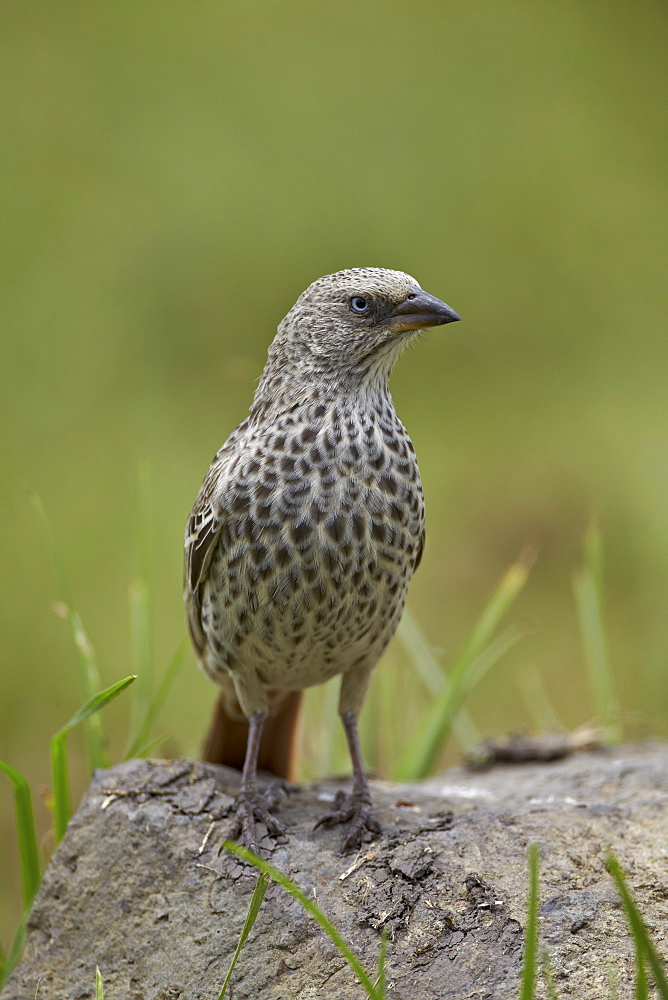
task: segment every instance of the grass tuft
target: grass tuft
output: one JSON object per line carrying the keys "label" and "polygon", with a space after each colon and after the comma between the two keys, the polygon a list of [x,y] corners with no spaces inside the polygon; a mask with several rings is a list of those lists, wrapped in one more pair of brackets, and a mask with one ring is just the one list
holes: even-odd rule
{"label": "grass tuft", "polygon": [[67,757],[67,736],[73,728],[91,717],[116,697],[136,679],[136,675],[130,675],[93,696],[74,714],[67,724],[51,738],[51,757],[54,804],[54,826],[56,843],[60,842],[64,834],[71,815],[71,803]]}
{"label": "grass tuft", "polygon": [[528,549],[506,572],[492,598],[484,610],[454,665],[447,681],[435,699],[425,721],[400,760],[393,775],[396,780],[415,780],[423,778],[435,767],[443,746],[448,738],[465,699],[472,688],[499,659],[522,638],[523,632],[511,625],[495,638],[494,634],[504,616],[526,582],[534,556]]}
{"label": "grass tuft", "polygon": [[[449,680],[446,672],[434,654],[424,634],[408,609],[405,609],[396,634],[410,658],[418,676],[431,697],[439,697],[448,686]],[[453,730],[463,749],[467,750],[479,744],[483,738],[466,710],[462,707],[453,720]]]}

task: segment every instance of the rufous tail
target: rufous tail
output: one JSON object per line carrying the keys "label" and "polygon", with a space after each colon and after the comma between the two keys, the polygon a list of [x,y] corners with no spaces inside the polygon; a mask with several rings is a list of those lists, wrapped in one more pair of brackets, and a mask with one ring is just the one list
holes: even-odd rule
{"label": "rufous tail", "polygon": [[[264,724],[258,759],[258,769],[286,779],[291,777],[301,691],[283,693],[276,699]],[[207,762],[224,765],[242,770],[245,757],[249,724],[236,713],[232,715],[229,710],[229,696],[223,691],[218,698],[202,752],[202,759]]]}

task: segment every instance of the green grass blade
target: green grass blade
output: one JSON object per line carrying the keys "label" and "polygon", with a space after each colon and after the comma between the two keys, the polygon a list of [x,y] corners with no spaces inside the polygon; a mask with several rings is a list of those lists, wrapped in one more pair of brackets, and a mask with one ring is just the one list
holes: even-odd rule
{"label": "green grass blade", "polygon": [[45,509],[39,496],[33,488],[28,486],[28,493],[30,502],[41,532],[43,540],[49,554],[57,581],[60,600],[69,607],[73,606],[69,585],[65,571]]}
{"label": "green grass blade", "polygon": [[432,706],[423,725],[409,744],[393,774],[394,780],[409,781],[424,778],[435,766],[442,748],[447,739],[462,704],[471,689],[492,666],[522,638],[523,633],[511,625],[479,652],[473,659],[469,659],[470,652],[460,655],[451,674],[448,685]]}
{"label": "green grass blade", "polygon": [[613,676],[608,654],[603,620],[602,597],[602,545],[598,530],[593,523],[586,532],[584,545],[585,563],[581,570],[575,574],[573,583],[575,598],[587,669],[597,715],[608,743],[618,742],[620,738],[620,714],[615,692]]}
{"label": "green grass blade", "polygon": [[369,975],[364,968],[360,960],[343,938],[337,929],[314,901],[302,891],[299,887],[280,871],[252,852],[234,842],[228,840],[222,845],[226,850],[256,867],[284,889],[297,900],[327,935],[349,965],[371,1000],[382,1000]]}
{"label": "green grass blade", "polygon": [[186,654],[189,648],[189,638],[185,635],[176,651],[154,696],[147,706],[144,717],[140,721],[136,733],[125,754],[125,759],[141,756],[145,756],[147,745],[154,746],[156,741],[149,743],[149,737],[150,731],[155,720],[164,703],[175,678],[185,659]]}
{"label": "green grass blade", "polygon": [[645,963],[644,951],[639,941],[634,938],[634,946],[636,954],[636,977],[634,995],[634,1000],[649,1000],[649,989]]}
{"label": "green grass blade", "polygon": [[603,593],[604,575],[604,564],[602,538],[599,526],[596,518],[592,518],[589,523],[584,533],[583,540],[584,562],[594,578],[599,593]]}
{"label": "green grass blade", "polygon": [[66,739],[65,734],[59,734],[51,738],[51,763],[53,794],[54,828],[56,845],[60,842],[64,834],[71,815],[71,798],[67,757]]}
{"label": "green grass blade", "polygon": [[[30,488],[29,493],[30,501],[52,563],[57,582],[60,602],[64,617],[68,622],[78,661],[84,699],[89,699],[100,686],[100,678],[94,651],[78,614],[74,609],[72,598],[66,574],[45,509],[37,493]],[[98,717],[94,717],[86,725],[86,752],[89,770],[108,766],[109,762],[104,751],[104,743],[101,722]]]}
{"label": "green grass blade", "polygon": [[134,758],[135,759],[141,759],[150,757],[155,749],[161,745],[168,737],[163,733],[145,744],[139,747],[137,751],[124,759]]}
{"label": "green grass blade", "polygon": [[96,994],[96,1000],[104,1000],[103,980],[100,972],[99,967],[96,966],[95,980]]}
{"label": "green grass blade", "polygon": [[384,926],[381,931],[381,939],[379,948],[378,967],[377,976],[375,984],[380,1000],[384,1000],[386,993],[386,975],[387,959],[388,937],[387,928]]}
{"label": "green grass blade", "polygon": [[531,844],[528,852],[529,874],[529,888],[527,908],[527,922],[525,932],[525,938],[521,985],[520,1000],[533,1000],[535,993],[538,932],[538,880],[539,852],[538,845]]}
{"label": "green grass blade", "polygon": [[100,710],[119,695],[126,688],[136,680],[136,674],[128,676],[96,694],[80,707],[63,728],[55,736],[65,735],[77,725],[81,723]]}
{"label": "green grass blade", "polygon": [[495,630],[526,582],[534,553],[527,549],[505,574],[479,619],[453,667],[447,685],[436,699],[426,721],[409,745],[393,775],[396,780],[415,780],[425,777],[435,765],[442,747],[452,727],[467,692],[490,666],[522,636],[516,629],[495,640],[499,645],[488,650]]}
{"label": "green grass blade", "polygon": [[28,916],[28,912],[26,910],[17,930],[8,955],[4,964],[0,981],[0,989],[4,986],[7,980],[18,963],[22,954],[25,938]]}
{"label": "green grass blade", "polygon": [[30,787],[26,778],[8,764],[0,761],[0,770],[6,774],[13,785],[16,826],[24,904],[26,908],[30,906],[40,883],[40,874],[39,855]]}
{"label": "green grass blade", "polygon": [[[81,620],[79,614],[70,607],[66,607],[67,614],[79,660],[80,672],[83,682],[84,699],[88,700],[92,697],[94,692],[100,685],[100,677],[94,649],[86,633]],[[104,748],[104,739],[101,720],[96,716],[89,719],[86,726],[86,748],[89,771],[108,767],[110,763]]]}
{"label": "green grass blade", "polygon": [[134,675],[130,675],[93,696],[79,709],[64,727],[51,738],[51,758],[54,805],[54,823],[56,843],[60,842],[64,834],[71,815],[71,801],[67,760],[67,748],[66,741],[68,733],[77,725],[85,721],[92,715],[101,709],[117,696],[136,679]]}
{"label": "green grass blade", "polygon": [[[429,694],[433,696],[439,695],[447,686],[449,682],[447,674],[433,653],[422,631],[407,608],[403,615],[397,631],[398,637]],[[463,749],[469,749],[481,742],[481,734],[465,710],[461,709],[453,723],[453,729]]]}
{"label": "green grass blade", "polygon": [[644,994],[637,992],[643,989],[644,971],[645,962],[648,964],[659,994],[662,1000],[668,1000],[668,980],[661,960],[656,950],[627,884],[620,865],[614,855],[610,854],[606,860],[606,867],[615,882],[623,904],[627,919],[634,941],[637,956],[638,972],[636,983],[636,998],[648,996],[647,985],[644,981]]}
{"label": "green grass blade", "polygon": [[231,961],[224,983],[218,996],[218,1000],[223,1000],[242,949],[249,934],[256,920],[270,881],[269,876],[263,873],[259,876],[249,907],[245,922],[234,954]]}
{"label": "green grass blade", "polygon": [[510,625],[497,636],[496,635],[474,660],[465,676],[465,682],[462,686],[465,694],[478,683],[493,665],[524,637],[525,632],[514,625]]}
{"label": "green grass blade", "polygon": [[533,552],[526,551],[506,572],[492,598],[477,623],[461,655],[468,660],[474,659],[488,642],[501,620],[524,586],[528,577],[529,571],[533,561]]}

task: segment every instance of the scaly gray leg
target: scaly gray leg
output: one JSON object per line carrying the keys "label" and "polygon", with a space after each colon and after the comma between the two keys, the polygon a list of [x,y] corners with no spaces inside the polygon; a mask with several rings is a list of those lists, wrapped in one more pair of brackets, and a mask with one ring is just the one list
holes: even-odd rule
{"label": "scaly gray leg", "polygon": [[356,713],[347,710],[340,715],[344,727],[353,768],[353,786],[351,795],[338,794],[336,802],[337,808],[324,816],[316,824],[315,829],[321,826],[329,827],[334,825],[351,821],[350,827],[342,843],[341,852],[345,853],[360,844],[366,831],[378,836],[383,829],[372,811],[372,803],[368,780],[364,769],[359,741],[357,719]]}
{"label": "scaly gray leg", "polygon": [[250,717],[245,759],[239,791],[236,801],[234,816],[229,835],[231,839],[239,841],[255,853],[259,854],[255,821],[257,820],[265,824],[270,834],[276,836],[284,833],[284,828],[269,811],[270,802],[257,792],[257,761],[265,717],[265,713],[255,712]]}

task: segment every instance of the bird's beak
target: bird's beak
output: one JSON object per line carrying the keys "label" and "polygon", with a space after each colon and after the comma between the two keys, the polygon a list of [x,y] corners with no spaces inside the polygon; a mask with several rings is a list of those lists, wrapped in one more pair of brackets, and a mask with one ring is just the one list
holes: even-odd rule
{"label": "bird's beak", "polygon": [[406,298],[391,312],[389,325],[393,332],[402,332],[440,325],[460,320],[460,316],[450,307],[439,299],[416,287],[410,286]]}

